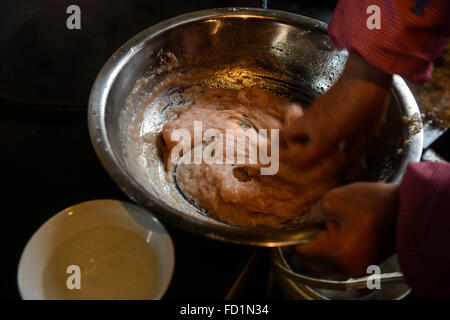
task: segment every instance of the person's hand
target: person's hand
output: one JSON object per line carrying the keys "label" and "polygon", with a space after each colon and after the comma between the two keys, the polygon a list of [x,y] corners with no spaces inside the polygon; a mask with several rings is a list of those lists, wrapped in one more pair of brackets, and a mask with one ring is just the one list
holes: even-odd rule
{"label": "person's hand", "polygon": [[310,263],[315,262],[323,268],[324,264],[330,270],[337,270],[353,277],[358,277],[366,275],[367,266],[379,263],[395,252],[395,229],[398,206],[398,185],[383,183],[366,183],[358,182],[331,190],[308,212],[308,219],[316,223],[325,223],[325,230],[320,233],[308,243],[295,248],[296,252]]}
{"label": "person's hand", "polygon": [[343,73],[337,82],[325,93],[317,98],[305,112],[304,116],[294,120],[290,120],[286,127],[281,130],[281,138],[287,143],[291,160],[299,169],[312,165],[317,160],[337,148],[343,149],[357,161],[382,124],[384,119],[390,92],[391,77],[368,64],[363,58],[352,53],[347,62]]}

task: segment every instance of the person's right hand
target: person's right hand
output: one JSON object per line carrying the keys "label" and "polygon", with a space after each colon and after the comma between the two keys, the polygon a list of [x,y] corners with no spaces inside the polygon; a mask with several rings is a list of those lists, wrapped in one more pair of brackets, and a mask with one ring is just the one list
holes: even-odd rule
{"label": "person's right hand", "polygon": [[325,224],[325,230],[320,233],[308,243],[296,247],[296,252],[310,263],[321,263],[322,271],[325,265],[329,270],[339,270],[352,277],[358,277],[366,275],[367,266],[381,262],[395,252],[395,234],[398,206],[398,185],[386,183],[359,183],[351,184],[331,190],[308,212],[307,216],[310,222]]}
{"label": "person's right hand", "polygon": [[383,123],[390,93],[391,76],[386,74],[371,66],[360,56],[351,54],[347,62],[343,73],[337,82],[325,93],[317,98],[305,112],[304,116],[289,121],[286,127],[281,130],[281,137],[287,143],[291,162],[298,168],[304,168],[312,165],[320,158],[331,152],[336,148],[345,149],[347,154],[357,162]]}

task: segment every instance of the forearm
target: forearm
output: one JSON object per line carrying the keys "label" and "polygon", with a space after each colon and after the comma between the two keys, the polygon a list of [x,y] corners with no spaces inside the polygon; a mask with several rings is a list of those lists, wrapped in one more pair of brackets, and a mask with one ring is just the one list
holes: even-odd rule
{"label": "forearm", "polygon": [[387,103],[390,95],[390,88],[392,76],[381,71],[367,63],[364,58],[356,54],[350,54],[342,74],[340,78],[332,88],[318,99],[316,104],[324,108],[334,108],[336,112],[322,112],[323,116],[327,118],[322,121],[329,124],[328,132],[338,141],[343,138],[351,136],[355,132],[365,132],[368,134],[374,134],[381,125],[387,107]]}
{"label": "forearm", "polygon": [[341,77],[348,79],[351,79],[373,84],[381,88],[389,88],[392,82],[392,75],[386,73],[375,67],[371,65],[362,57],[356,53],[350,53],[350,54]]}

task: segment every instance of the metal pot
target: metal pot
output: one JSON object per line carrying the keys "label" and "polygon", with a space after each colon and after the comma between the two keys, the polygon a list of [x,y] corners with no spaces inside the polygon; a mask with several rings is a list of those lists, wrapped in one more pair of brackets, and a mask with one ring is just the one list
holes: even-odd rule
{"label": "metal pot", "polygon": [[[143,91],[152,89],[170,72],[178,71],[178,76],[197,70],[204,85],[237,88],[247,85],[258,85],[279,93],[291,95],[307,102],[327,89],[338,79],[347,58],[347,52],[335,49],[328,39],[326,24],[313,19],[281,11],[244,8],[228,8],[200,11],[176,17],[153,26],[135,36],[114,53],[98,75],[91,92],[89,103],[89,125],[92,142],[101,161],[111,176],[128,196],[148,209],[164,221],[183,229],[213,238],[231,242],[265,246],[289,245],[306,241],[317,229],[301,223],[284,229],[264,228],[249,228],[231,225],[220,221],[194,208],[177,198],[176,190],[161,181],[161,160],[155,159],[142,171],[133,169],[126,144],[128,127],[140,105],[139,94],[131,102],[128,98],[137,80],[147,77]],[[413,135],[402,117],[418,113],[417,105],[405,82],[395,75],[392,90],[392,94],[387,117],[378,142],[371,146],[372,153],[369,157],[369,180],[400,181],[408,162],[419,161],[422,149],[422,130],[416,130]],[[153,77],[148,77],[161,67],[161,52],[172,52],[178,59],[178,67],[170,71],[165,71]],[[172,96],[168,93],[160,99],[170,104]],[[144,119],[150,126],[154,118]],[[147,145],[149,151],[157,146]],[[178,88],[177,94],[182,94],[182,88]],[[158,117],[159,109],[153,113]]]}
{"label": "metal pot", "polygon": [[404,298],[410,293],[411,289],[406,285],[403,275],[400,271],[400,267],[396,255],[391,256],[379,265],[381,273],[379,276],[380,284],[380,288],[370,290],[367,285],[369,277],[355,278],[349,278],[341,274],[336,274],[320,275],[305,268],[305,262],[294,252],[291,247],[270,248],[271,269],[277,281],[288,299],[311,300],[343,300],[347,299],[352,300],[356,299],[375,300],[399,300]]}

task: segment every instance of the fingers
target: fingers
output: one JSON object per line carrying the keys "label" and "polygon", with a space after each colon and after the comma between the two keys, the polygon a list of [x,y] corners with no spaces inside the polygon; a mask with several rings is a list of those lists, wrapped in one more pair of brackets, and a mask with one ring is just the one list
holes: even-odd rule
{"label": "fingers", "polygon": [[[305,116],[301,117],[298,117],[294,119],[290,119],[286,124],[280,131],[280,137],[282,137],[287,141],[294,141],[298,142],[302,144],[306,144],[308,142],[309,136],[306,117]],[[307,140],[301,140],[305,138]]]}
{"label": "fingers", "polygon": [[280,136],[283,142],[287,147],[290,160],[299,169],[313,165],[316,160],[327,154],[332,149],[336,142],[328,138],[328,136],[321,133],[314,134],[313,130],[320,131],[318,128],[312,128],[313,125],[317,125],[314,120],[307,116],[304,116],[284,128],[281,129]]}
{"label": "fingers", "polygon": [[325,180],[338,180],[340,177],[340,172],[347,166],[347,159],[345,154],[339,150],[335,150],[318,161],[312,166],[307,168],[299,169],[293,165],[282,159],[279,169],[278,176],[284,180],[294,183],[297,185],[306,186],[313,185],[317,182]]}
{"label": "fingers", "polygon": [[299,104],[294,103],[290,105],[289,105],[286,112],[284,122],[285,126],[288,127],[293,124],[295,125],[303,115],[303,110]]}
{"label": "fingers", "polygon": [[339,150],[335,149],[329,154],[319,160],[311,167],[299,170],[299,175],[298,173],[300,179],[299,183],[306,185],[325,178],[338,178],[341,172],[348,164],[348,160],[346,154]]}
{"label": "fingers", "polygon": [[308,261],[321,264],[328,267],[330,271],[342,270],[339,257],[340,248],[342,240],[342,235],[340,232],[340,227],[339,216],[335,216],[333,209],[326,202],[326,195],[308,213],[308,221],[314,223],[320,223],[325,222],[325,230],[320,233],[308,243],[296,247],[295,252]]}
{"label": "fingers", "polygon": [[[303,169],[312,166],[316,161],[322,157],[328,152],[331,147],[328,143],[315,140],[309,141],[305,143],[301,143],[290,141],[288,143],[289,153],[291,161],[297,169]],[[307,138],[301,138],[306,141]]]}
{"label": "fingers", "polygon": [[339,259],[336,255],[339,255],[342,238],[342,234],[340,234],[340,214],[335,212],[335,201],[337,200],[334,195],[335,194],[334,189],[325,195],[307,214],[307,221],[313,223],[321,223],[325,222],[325,230],[321,232],[309,242],[295,248],[296,253],[305,258],[312,261],[324,262],[327,264],[340,268]]}
{"label": "fingers", "polygon": [[368,146],[367,141],[363,138],[358,139],[354,139],[348,142],[345,146],[343,152],[346,156],[347,162],[341,173],[342,177],[347,181],[354,181],[358,179],[361,175],[367,168],[366,160],[366,150]]}
{"label": "fingers", "polygon": [[338,149],[334,149],[329,155],[319,161],[316,167],[318,168],[322,174],[323,175],[333,176],[337,176],[341,171],[344,167],[348,165],[348,158],[345,153]]}
{"label": "fingers", "polygon": [[311,208],[306,217],[307,221],[316,224],[325,223],[326,228],[307,244],[297,247],[297,252],[305,257],[330,259],[332,257],[339,239],[338,233],[340,224],[339,220],[340,218],[339,214],[336,215],[335,211],[336,201],[341,201],[334,196],[339,192],[333,191],[341,188],[337,188],[330,191],[319,201]]}

